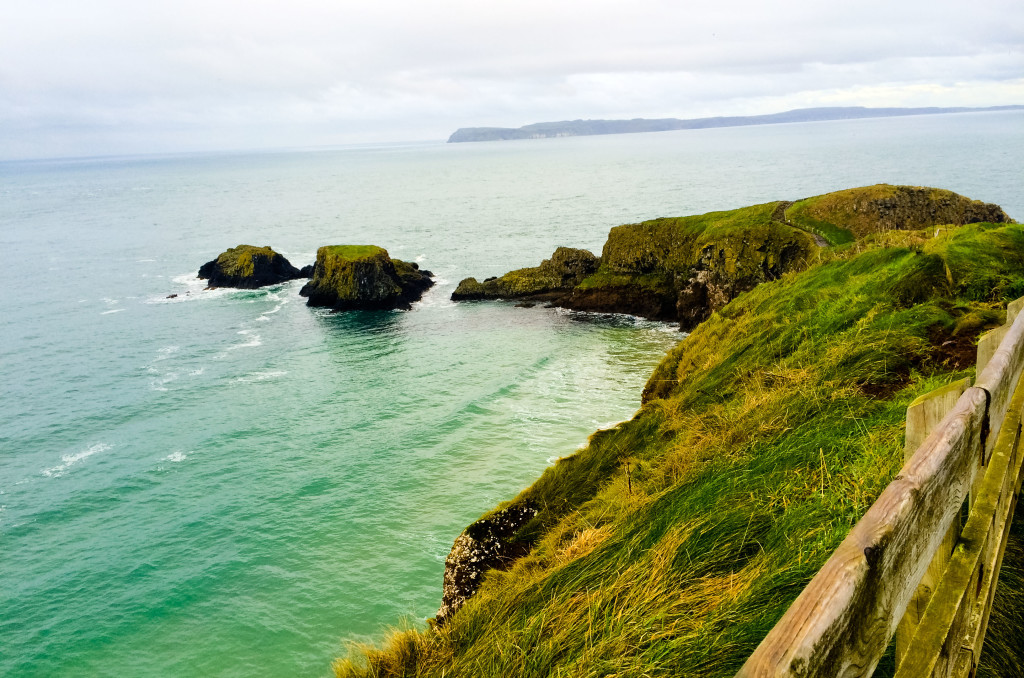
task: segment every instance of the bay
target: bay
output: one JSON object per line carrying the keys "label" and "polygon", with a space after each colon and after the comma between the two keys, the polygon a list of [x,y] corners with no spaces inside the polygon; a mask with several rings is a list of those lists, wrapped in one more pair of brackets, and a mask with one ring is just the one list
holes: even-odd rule
{"label": "bay", "polygon": [[[1002,205],[1012,217],[1024,218],[1024,113],[1011,112],[865,120],[479,144],[420,143],[263,153],[206,154],[0,163],[0,242],[6,255],[0,305],[0,675],[47,676],[72,670],[86,676],[323,676],[348,642],[377,642],[388,625],[421,624],[438,607],[444,556],[463,526],[532,482],[554,458],[572,453],[595,429],[632,416],[652,366],[681,337],[673,327],[623,316],[599,317],[500,303],[453,304],[447,298],[462,276],[484,277],[540,262],[560,244],[599,251],[610,227],[653,217],[701,213],[880,182],[936,186]],[[194,271],[225,248],[243,243],[274,246],[298,266],[311,262],[321,244],[373,243],[435,272],[439,284],[410,312],[331,314],[305,307],[296,282],[255,291],[204,290]]]}

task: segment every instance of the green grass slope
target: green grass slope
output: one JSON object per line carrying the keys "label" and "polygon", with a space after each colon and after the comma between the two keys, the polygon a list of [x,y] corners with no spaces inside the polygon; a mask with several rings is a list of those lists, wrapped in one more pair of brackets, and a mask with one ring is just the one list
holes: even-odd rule
{"label": "green grass slope", "polygon": [[[337,676],[654,676],[731,677],[902,465],[905,408],[915,397],[973,373],[974,345],[979,333],[1004,321],[1006,301],[1024,295],[1024,228],[1018,225],[976,224],[943,231],[899,231],[872,235],[856,245],[821,250],[807,269],[755,287],[712,315],[665,357],[646,385],[643,407],[632,420],[593,435],[587,447],[555,464],[507,506],[527,502],[541,510],[512,539],[531,550],[504,571],[490,570],[478,592],[442,626],[393,632],[382,648],[358,648],[334,665]],[[994,614],[990,635],[1008,634]]]}

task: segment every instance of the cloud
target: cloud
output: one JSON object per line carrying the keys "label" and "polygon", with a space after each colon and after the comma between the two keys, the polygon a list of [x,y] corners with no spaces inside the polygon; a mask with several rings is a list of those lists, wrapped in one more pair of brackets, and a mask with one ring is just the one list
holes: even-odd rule
{"label": "cloud", "polygon": [[521,124],[568,117],[677,116],[771,112],[763,106],[791,107],[837,101],[870,105],[950,105],[1020,103],[1020,74],[1024,73],[1024,6],[1005,0],[980,0],[967,8],[952,0],[888,2],[866,0],[856,5],[787,0],[772,3],[726,0],[705,6],[664,0],[483,3],[463,0],[350,2],[233,0],[127,2],[123,0],[40,0],[8,7],[0,31],[0,137],[0,155],[75,149],[74,135],[82,135],[82,149],[144,150],[170,139],[204,148],[231,143],[267,146],[387,137],[440,137],[458,125]]}

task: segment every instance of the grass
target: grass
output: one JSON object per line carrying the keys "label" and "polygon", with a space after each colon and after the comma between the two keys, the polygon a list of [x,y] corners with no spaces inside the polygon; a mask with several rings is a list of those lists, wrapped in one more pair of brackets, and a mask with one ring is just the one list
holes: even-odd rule
{"label": "grass", "polygon": [[[652,375],[644,391],[644,405],[632,420],[593,435],[585,448],[555,464],[509,504],[530,501],[542,509],[514,538],[533,548],[507,571],[490,571],[478,593],[443,626],[394,631],[381,647],[357,647],[334,665],[337,676],[662,676],[725,677],[733,674],[902,465],[905,410],[916,397],[973,373],[970,352],[979,333],[1002,322],[1006,301],[1024,293],[1024,229],[1016,225],[975,224],[940,233],[898,231],[869,235],[859,244],[819,251],[808,269],[759,286],[729,303],[670,351]],[[996,614],[989,634],[1003,635]]]}
{"label": "grass", "polygon": [[935,224],[961,224],[988,219],[997,220],[999,216],[1007,218],[999,209],[943,189],[878,184],[869,186],[839,191],[798,201],[787,210],[787,218],[795,225],[817,233],[834,245],[843,244],[883,231],[920,229]]}
{"label": "grass", "polygon": [[372,245],[338,245],[334,246],[325,246],[323,249],[333,256],[340,259],[353,260],[363,259],[382,255],[387,256],[387,251],[383,248]]}
{"label": "grass", "polygon": [[255,267],[254,258],[262,257],[270,261],[279,255],[268,246],[260,247],[248,245],[240,245],[229,249],[219,255],[217,261],[221,270],[226,276],[244,278],[254,275]]}
{"label": "grass", "polygon": [[712,246],[722,250],[730,274],[750,263],[753,267],[760,265],[761,254],[791,241],[800,243],[805,256],[815,249],[807,236],[784,225],[772,221],[772,215],[778,203],[774,202],[737,209],[685,217],[657,219],[613,228],[603,249],[599,274],[646,274],[654,272],[684,272],[696,265],[707,247]]}

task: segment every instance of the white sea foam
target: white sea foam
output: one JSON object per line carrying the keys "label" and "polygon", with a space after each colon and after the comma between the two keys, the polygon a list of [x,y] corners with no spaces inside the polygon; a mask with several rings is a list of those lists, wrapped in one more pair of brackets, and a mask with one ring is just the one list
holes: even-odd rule
{"label": "white sea foam", "polygon": [[119,300],[110,298],[103,298],[102,301],[108,305],[115,305],[119,303]]}
{"label": "white sea foam", "polygon": [[251,383],[264,381],[287,375],[288,371],[281,371],[269,370],[267,371],[255,372],[245,376],[236,378],[232,380],[232,383]]}
{"label": "white sea foam", "polygon": [[246,342],[229,346],[227,350],[234,350],[242,348],[262,346],[262,340],[260,335],[253,329],[246,329],[238,332],[237,334],[244,336],[248,338]]}
{"label": "white sea foam", "polygon": [[127,310],[123,308],[117,308],[119,309],[114,309],[101,312],[101,315],[105,315],[112,314],[120,312]]}
{"label": "white sea foam", "polygon": [[103,443],[97,443],[83,451],[73,454],[62,455],[60,464],[43,470],[42,474],[48,477],[61,477],[74,465],[83,460],[97,453],[104,452],[111,449],[111,445]]}
{"label": "white sea foam", "polygon": [[174,451],[162,460],[176,463],[181,462],[187,459],[188,455],[192,453],[191,451],[187,453],[180,451]]}
{"label": "white sea foam", "polygon": [[167,345],[169,346],[161,347],[158,351],[158,356],[153,361],[160,361],[168,359],[172,355],[176,353],[180,350],[180,346],[174,345]]}
{"label": "white sea foam", "polygon": [[149,384],[153,390],[163,392],[168,391],[167,384],[177,380],[179,376],[177,372],[168,372],[161,377],[152,379]]}

